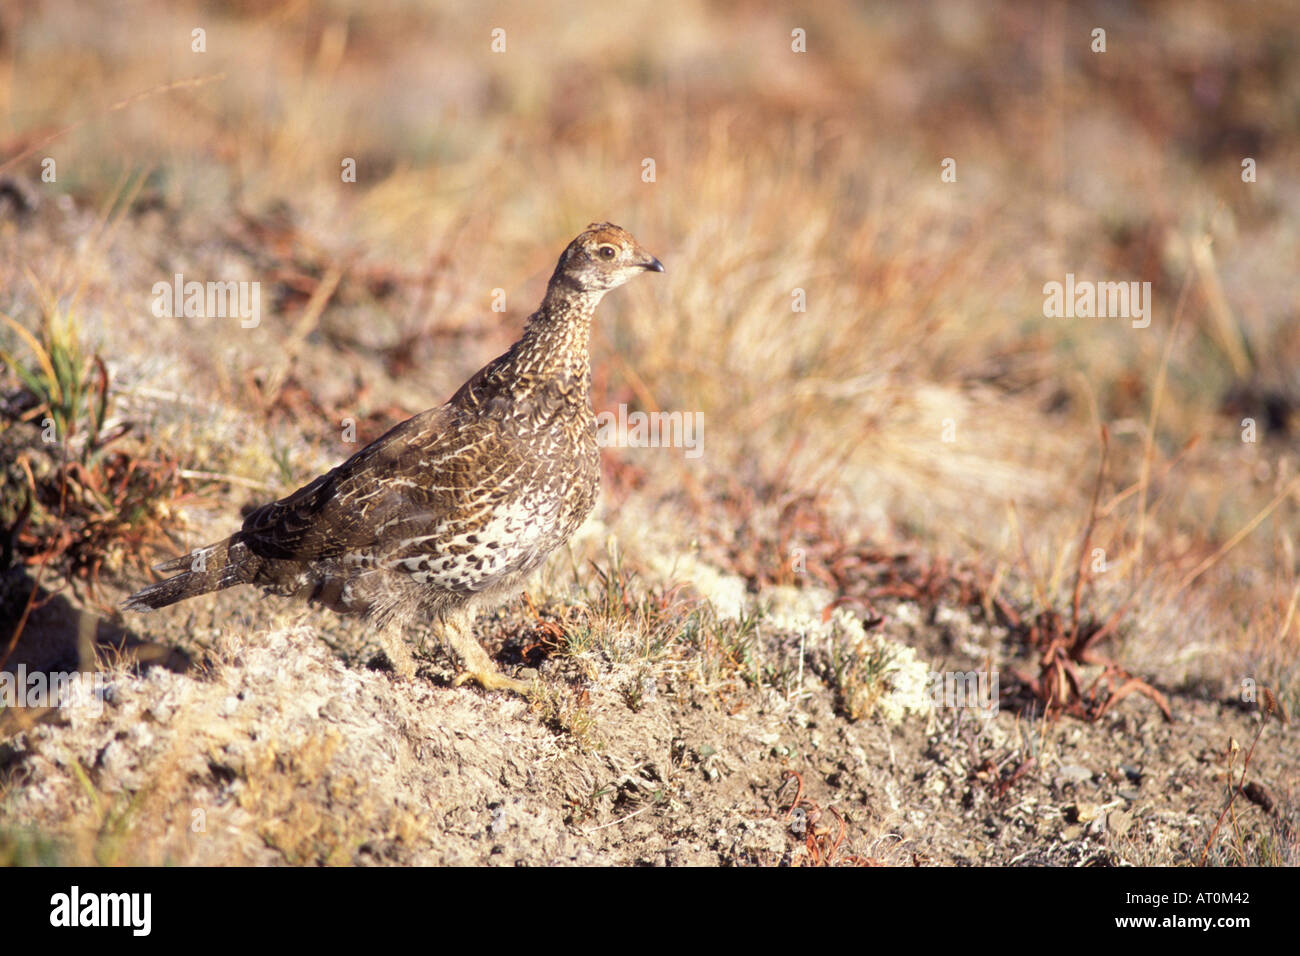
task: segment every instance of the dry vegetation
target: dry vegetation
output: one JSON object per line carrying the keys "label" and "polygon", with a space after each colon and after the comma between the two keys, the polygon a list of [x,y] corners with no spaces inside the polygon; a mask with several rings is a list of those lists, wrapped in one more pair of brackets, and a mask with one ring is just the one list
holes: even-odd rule
{"label": "dry vegetation", "polygon": [[[814,5],[796,13],[759,3],[579,4],[484,4],[435,13],[418,4],[138,3],[109,18],[68,0],[19,0],[0,11],[0,621],[0,667],[104,670],[116,683],[112,739],[135,748],[117,762],[92,722],[12,709],[0,715],[0,860],[102,862],[1007,862],[1297,863],[1297,765],[1287,717],[1300,712],[1300,559],[1296,557],[1300,219],[1300,29],[1288,4],[1048,4]],[[240,508],[292,489],[342,457],[393,422],[439,401],[514,338],[565,242],[592,219],[620,222],[666,263],[665,283],[631,285],[603,305],[593,344],[595,406],[702,413],[705,454],[693,460],[677,449],[606,448],[603,499],[591,524],[519,600],[478,623],[509,665],[540,667],[548,689],[530,704],[444,688],[446,661],[432,654],[416,687],[375,670],[372,638],[342,622],[235,595],[207,598],[144,620],[114,610],[159,556],[227,532]],[[1003,711],[991,725],[904,699],[912,667],[967,670],[988,664],[1002,672]],[[261,282],[261,320],[155,318],[152,286],[174,276]],[[1044,318],[1043,285],[1066,277],[1152,283],[1153,320]],[[393,768],[363,772],[388,745],[355,713],[324,729],[299,695],[328,707],[344,685],[400,743]],[[195,841],[185,824],[198,804],[243,836]],[[266,659],[266,645],[304,656],[304,673],[284,677]],[[447,790],[437,760],[460,765],[467,790]],[[250,717],[242,695],[282,702]],[[807,53],[791,51],[793,28],[807,30]],[[1106,53],[1090,50],[1095,26],[1107,29]]]}

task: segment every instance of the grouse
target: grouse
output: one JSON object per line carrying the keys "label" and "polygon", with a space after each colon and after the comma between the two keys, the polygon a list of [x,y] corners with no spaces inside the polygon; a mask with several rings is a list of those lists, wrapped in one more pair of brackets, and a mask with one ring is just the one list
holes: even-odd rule
{"label": "grouse", "polygon": [[465,667],[455,684],[472,679],[485,688],[527,692],[531,684],[503,675],[471,634],[475,609],[513,589],[571,536],[593,509],[599,486],[600,462],[590,395],[589,333],[594,311],[605,294],[645,271],[663,272],[663,266],[626,231],[610,223],[593,223],[570,243],[558,261],[540,308],[529,317],[520,340],[472,376],[447,403],[402,422],[340,465],[286,497],[255,510],[232,536],[156,566],[155,571],[180,573],[143,588],[125,600],[124,609],[148,612],[200,594],[252,583],[273,594],[301,598],[343,614],[360,615],[380,628],[401,627],[420,614],[430,620]]}

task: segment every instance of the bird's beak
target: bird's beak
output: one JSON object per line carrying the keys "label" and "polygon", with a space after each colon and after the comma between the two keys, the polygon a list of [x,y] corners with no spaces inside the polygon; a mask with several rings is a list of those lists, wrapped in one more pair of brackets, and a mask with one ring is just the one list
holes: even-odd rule
{"label": "bird's beak", "polygon": [[656,257],[650,256],[648,262],[642,263],[642,267],[648,271],[663,273],[665,270],[662,264]]}

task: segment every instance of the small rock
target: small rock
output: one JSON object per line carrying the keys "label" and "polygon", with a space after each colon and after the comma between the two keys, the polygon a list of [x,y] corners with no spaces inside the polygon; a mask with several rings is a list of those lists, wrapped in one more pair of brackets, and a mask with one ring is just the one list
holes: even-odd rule
{"label": "small rock", "polygon": [[1078,823],[1086,824],[1091,822],[1098,817],[1101,812],[1100,808],[1097,804],[1091,803],[1080,802],[1067,809],[1067,813],[1071,814],[1074,821]]}
{"label": "small rock", "polygon": [[1061,838],[1062,842],[1072,842],[1083,836],[1084,832],[1084,827],[1077,825],[1069,825],[1061,831]]}
{"label": "small rock", "polygon": [[1063,765],[1059,768],[1058,776],[1063,782],[1076,783],[1082,783],[1090,781],[1093,775],[1092,771],[1085,767],[1078,765]]}
{"label": "small rock", "polygon": [[1131,813],[1119,810],[1112,810],[1107,817],[1107,825],[1109,830],[1117,837],[1121,837],[1125,835],[1131,827],[1133,822],[1133,817]]}

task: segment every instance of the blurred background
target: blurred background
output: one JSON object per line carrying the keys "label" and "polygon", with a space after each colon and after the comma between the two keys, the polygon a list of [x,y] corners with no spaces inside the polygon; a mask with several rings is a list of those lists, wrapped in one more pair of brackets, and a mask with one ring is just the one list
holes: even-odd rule
{"label": "blurred background", "polygon": [[[235,500],[287,490],[343,457],[337,422],[354,417],[363,440],[449,396],[467,375],[513,342],[565,244],[591,220],[618,222],[666,264],[663,281],[633,283],[602,305],[592,348],[596,406],[703,413],[702,457],[608,448],[601,516],[625,537],[674,534],[683,546],[726,537],[734,503],[812,494],[845,527],[879,542],[909,542],[979,563],[1051,603],[1067,596],[1081,531],[1094,513],[1093,545],[1106,553],[1095,586],[1114,601],[1138,600],[1128,653],[1182,679],[1230,686],[1247,672],[1297,693],[1296,404],[1300,397],[1300,127],[1300,25],[1293,3],[936,2],[932,4],[697,2],[415,4],[6,0],[0,16],[0,310],[9,315],[0,343],[19,363],[31,358],[20,333],[72,337],[103,360],[111,407],[81,434],[131,425],[123,441],[168,457],[184,474],[221,473],[245,482]],[[154,317],[151,288],[174,276],[262,283],[261,325]],[[1043,285],[1078,279],[1152,283],[1151,326],[1140,330],[1123,318],[1045,318]],[[93,538],[108,572],[162,546],[129,521]],[[4,525],[14,527],[26,481],[9,456]],[[1109,461],[1091,507],[1106,426]],[[781,566],[787,552],[730,558]],[[147,511],[159,489],[138,492]]]}

